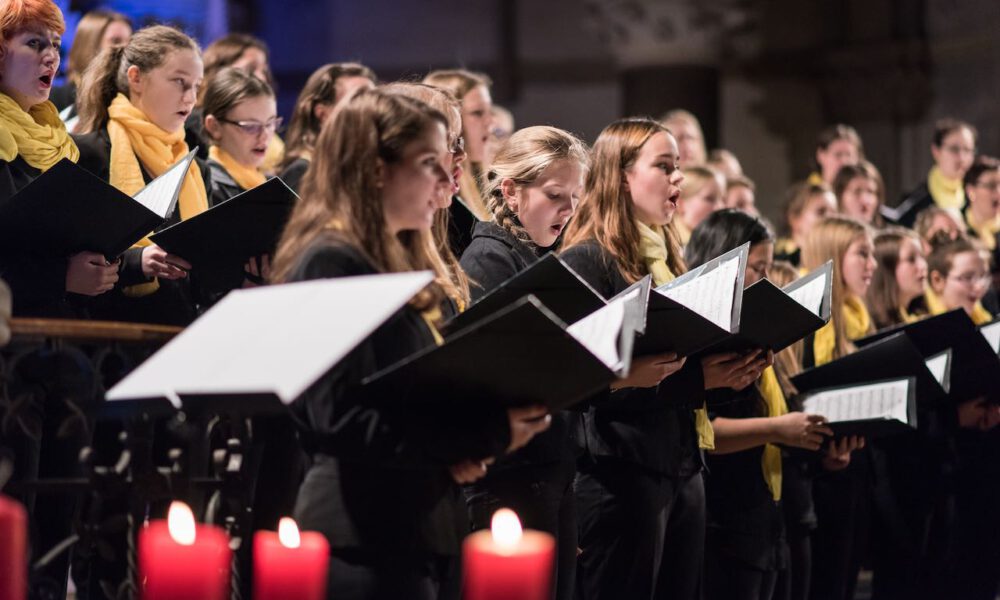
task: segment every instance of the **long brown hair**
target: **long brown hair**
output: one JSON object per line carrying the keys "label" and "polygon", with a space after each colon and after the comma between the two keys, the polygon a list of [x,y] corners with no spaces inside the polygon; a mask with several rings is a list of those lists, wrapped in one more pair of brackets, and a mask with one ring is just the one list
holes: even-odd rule
{"label": "long brown hair", "polygon": [[[823,220],[813,228],[802,250],[802,268],[810,270],[820,267],[828,260],[833,260],[831,315],[835,334],[834,359],[841,357],[853,351],[854,346],[847,337],[843,314],[843,308],[849,293],[843,278],[843,260],[851,244],[860,237],[871,236],[869,227],[857,220],[846,217],[835,216]],[[859,302],[864,302],[864,298],[858,298]]]}
{"label": "long brown hair", "polygon": [[[648,273],[639,251],[640,239],[633,203],[625,185],[624,172],[633,165],[645,143],[657,133],[670,133],[668,129],[653,119],[643,117],[621,119],[612,123],[602,131],[593,147],[591,164],[586,183],[584,197],[565,233],[563,248],[566,249],[593,239],[614,256],[622,276],[629,282],[636,282]],[[668,266],[675,276],[687,271],[673,226],[667,226]]]}
{"label": "long brown hair", "polygon": [[310,75],[298,96],[284,141],[286,145],[285,154],[281,168],[285,168],[297,159],[312,152],[323,124],[315,113],[317,105],[328,104],[333,105],[338,102],[336,82],[339,78],[356,76],[368,78],[374,83],[377,79],[375,74],[369,67],[356,63],[330,63],[320,67]]}
{"label": "long brown hair", "polygon": [[[424,104],[409,98],[376,90],[363,90],[342,106],[335,116],[326,122],[317,141],[317,152],[303,180],[301,198],[292,213],[279,242],[272,269],[272,281],[285,282],[305,250],[325,233],[336,236],[364,253],[380,272],[396,272],[431,270],[441,275],[431,254],[432,244],[428,241],[429,231],[403,231],[393,235],[387,227],[379,189],[379,161],[390,164],[400,160],[406,145],[420,138],[435,122],[447,126],[446,117]],[[412,301],[411,305],[420,310],[439,306],[444,297],[440,284],[435,281]]]}
{"label": "long brown hair", "polygon": [[112,23],[120,22],[132,28],[132,23],[124,14],[107,10],[95,10],[87,13],[80,20],[75,31],[72,46],[68,54],[67,77],[78,88],[82,83],[83,74],[87,67],[101,51],[100,45],[105,32]]}
{"label": "long brown hair", "polygon": [[896,270],[899,263],[900,252],[906,240],[913,240],[922,251],[922,245],[919,235],[912,230],[900,227],[890,227],[876,234],[874,241],[874,255],[877,266],[867,293],[867,304],[876,328],[883,328],[903,322],[901,309],[908,308],[901,305],[900,291],[896,276]]}
{"label": "long brown hair", "polygon": [[[791,401],[798,392],[791,379],[802,371],[803,351],[804,342],[799,340],[774,355],[774,370],[783,392],[792,410],[799,408]],[[779,260],[774,262],[768,272],[768,279],[775,285],[782,288],[797,280],[799,276],[798,271],[790,262]]]}
{"label": "long brown hair", "polygon": [[[269,62],[269,50],[265,42],[251,35],[243,33],[230,33],[216,40],[206,47],[203,54],[204,66],[204,81],[210,82],[219,71],[232,65],[249,49],[253,48],[261,51]],[[275,84],[268,64],[265,68],[265,81],[273,88]],[[202,104],[205,86],[203,86],[198,98],[198,106]]]}
{"label": "long brown hair", "polygon": [[163,64],[171,51],[189,49],[199,54],[200,50],[196,42],[178,29],[161,25],[154,25],[135,32],[127,45],[104,49],[84,74],[82,86],[78,94],[78,103],[80,118],[77,132],[88,133],[104,127],[108,120],[108,107],[119,92],[129,97],[128,69],[135,64],[142,73],[147,73]]}

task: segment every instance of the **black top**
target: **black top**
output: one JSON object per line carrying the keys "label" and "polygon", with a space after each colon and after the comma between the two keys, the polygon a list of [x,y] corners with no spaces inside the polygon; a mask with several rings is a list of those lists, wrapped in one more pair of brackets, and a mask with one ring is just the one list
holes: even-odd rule
{"label": "black top", "polygon": [[474,229],[479,220],[457,195],[452,197],[452,202],[448,209],[448,239],[450,247],[455,256],[461,257],[472,240]]}
{"label": "black top", "polygon": [[[160,279],[158,290],[146,296],[132,297],[124,295],[124,288],[151,281],[143,274],[141,264],[142,248],[131,248],[122,255],[119,273],[119,281],[114,290],[101,295],[99,301],[94,302],[92,313],[95,318],[132,322],[155,323],[185,326],[195,319],[198,313],[198,305],[204,300],[196,282],[192,282],[189,277],[175,281]],[[111,143],[106,127],[91,133],[73,136],[80,151],[79,165],[106,181],[110,181],[110,165]],[[196,158],[196,162],[200,167],[206,188],[210,189],[211,177],[208,167]],[[180,221],[179,209],[175,211],[157,230],[161,230]],[[154,178],[139,161],[144,181],[149,184]]]}
{"label": "black top", "polygon": [[232,177],[222,164],[214,160],[208,159],[207,165],[211,174],[211,178],[209,198],[209,206],[215,206],[245,191]]}
{"label": "black top", "polygon": [[930,193],[926,180],[913,190],[904,196],[897,208],[907,205],[904,211],[894,223],[909,228],[913,228],[918,214],[925,209],[934,205],[934,200]]}
{"label": "black top", "polygon": [[189,149],[197,149],[196,157],[202,160],[207,160],[209,151],[210,141],[206,135],[204,129],[204,115],[202,107],[196,107],[186,120],[184,125],[185,131],[185,140]]}
{"label": "black top", "polygon": [[[583,442],[590,457],[620,459],[638,464],[660,474],[670,476],[687,476],[699,472],[702,466],[693,410],[704,405],[705,398],[703,372],[699,361],[691,358],[681,370],[665,379],[656,388],[629,388],[602,394],[594,398],[584,420]],[[629,285],[620,272],[613,256],[592,240],[564,250],[561,258],[602,296],[609,298],[625,290]]]}
{"label": "black top", "polygon": [[300,157],[293,161],[279,173],[279,177],[284,181],[286,185],[298,194],[300,192],[302,180],[309,166],[310,161],[304,158]]}
{"label": "black top", "polygon": [[[468,528],[468,517],[456,485],[446,467],[466,459],[478,460],[501,453],[510,441],[505,410],[470,403],[452,407],[446,415],[409,409],[395,401],[374,397],[357,384],[366,376],[432,344],[434,339],[421,315],[408,305],[391,317],[293,405],[293,412],[303,428],[303,444],[314,460],[299,493],[295,516],[302,528],[324,532],[333,547],[378,552],[449,555],[457,553]],[[372,274],[377,271],[357,249],[329,234],[311,244],[292,271],[290,281]]]}
{"label": "black top", "polygon": [[[478,222],[475,226],[471,242],[461,258],[460,264],[470,278],[470,290],[473,303],[539,259],[534,250],[516,238],[512,233],[493,222]],[[498,462],[490,471],[510,466],[571,461],[577,456],[570,438],[571,423],[580,418],[579,414],[562,411],[554,415],[550,428],[544,432],[535,436],[525,447]],[[488,485],[489,473],[481,484]],[[490,357],[483,356],[484,362],[490,362]]]}
{"label": "black top", "polygon": [[[66,292],[66,278],[68,263],[66,258],[42,258],[26,254],[0,254],[0,277],[11,287],[14,316],[21,316],[67,318],[83,317],[85,297]],[[31,166],[22,157],[18,156],[12,162],[0,161],[0,203],[5,203],[18,191],[40,175],[42,171]]]}
{"label": "black top", "polygon": [[[64,85],[53,87],[50,92],[49,99],[60,112],[69,106],[74,105],[76,101],[77,89],[75,85],[67,79]],[[70,116],[75,116],[76,112],[75,108]]]}
{"label": "black top", "polygon": [[[713,546],[717,551],[762,570],[777,570],[786,564],[784,545],[784,515],[780,504],[774,501],[772,494],[763,477],[762,462],[764,445],[733,453],[717,454],[710,452],[706,454],[707,473],[705,482],[707,525],[717,541]],[[766,415],[764,401],[754,384],[742,390],[720,389],[708,391],[711,418],[721,417],[731,419],[752,418]]]}

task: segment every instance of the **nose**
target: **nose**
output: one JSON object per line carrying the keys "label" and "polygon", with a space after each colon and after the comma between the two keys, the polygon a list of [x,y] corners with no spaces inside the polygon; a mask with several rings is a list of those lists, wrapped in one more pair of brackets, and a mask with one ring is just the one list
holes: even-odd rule
{"label": "nose", "polygon": [[678,186],[686,179],[681,169],[677,168],[671,175],[670,180],[669,180],[673,185]]}

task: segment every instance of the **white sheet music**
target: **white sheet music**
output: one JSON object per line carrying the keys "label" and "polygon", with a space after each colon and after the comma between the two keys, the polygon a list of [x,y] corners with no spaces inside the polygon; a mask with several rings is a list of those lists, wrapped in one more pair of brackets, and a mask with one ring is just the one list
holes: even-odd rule
{"label": "white sheet music", "polygon": [[980,327],[980,331],[992,347],[995,353],[1000,353],[1000,321],[987,324]]}
{"label": "white sheet music", "polygon": [[628,302],[638,297],[640,291],[634,290],[630,293],[612,300],[606,305],[568,327],[567,332],[594,354],[599,359],[612,370],[620,369],[622,362],[622,358],[619,353],[618,342],[625,314],[625,307]]}
{"label": "white sheet music", "polygon": [[720,263],[714,270],[677,285],[658,288],[656,291],[692,310],[726,331],[732,331],[732,317],[735,287],[739,270],[739,255]]}
{"label": "white sheet music", "polygon": [[947,389],[945,378],[950,354],[947,352],[943,352],[925,360],[925,364],[938,383]]}
{"label": "white sheet music", "polygon": [[233,291],[114,387],[105,395],[109,401],[168,397],[179,408],[179,397],[187,394],[273,393],[289,404],[434,278],[430,271],[329,279]]}
{"label": "white sheet music", "polygon": [[869,419],[894,419],[908,424],[907,402],[908,398],[909,380],[904,379],[882,383],[861,385],[835,390],[823,391],[810,396],[803,402],[805,412],[822,415],[830,422],[862,420]]}
{"label": "white sheet music", "polygon": [[788,293],[791,298],[816,315],[821,317],[822,302],[825,294],[826,284],[826,277],[820,276],[815,278],[811,281]]}
{"label": "white sheet music", "polygon": [[195,150],[192,151],[161,175],[147,185],[135,195],[134,199],[151,211],[165,219],[169,217],[183,180],[193,159]]}

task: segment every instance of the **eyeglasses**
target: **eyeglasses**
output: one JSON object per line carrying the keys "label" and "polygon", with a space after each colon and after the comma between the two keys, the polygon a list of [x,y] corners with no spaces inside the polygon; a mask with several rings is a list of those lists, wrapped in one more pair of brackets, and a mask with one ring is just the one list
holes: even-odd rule
{"label": "eyeglasses", "polygon": [[266,131],[269,133],[275,132],[282,125],[283,118],[279,116],[269,120],[265,124],[258,121],[233,121],[222,118],[217,118],[220,122],[237,126],[242,132],[255,137],[260,135]]}
{"label": "eyeglasses", "polygon": [[956,145],[943,146],[943,150],[951,154],[956,155],[973,155],[977,152],[975,147],[971,147]]}
{"label": "eyeglasses", "polygon": [[982,286],[987,285],[991,280],[991,275],[987,273],[965,273],[965,274],[954,276],[949,278],[967,287]]}

